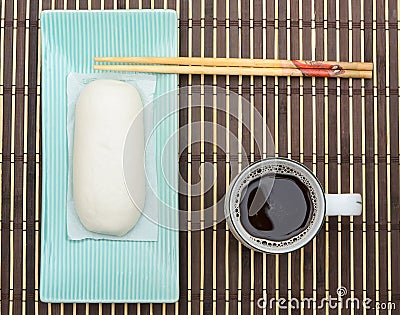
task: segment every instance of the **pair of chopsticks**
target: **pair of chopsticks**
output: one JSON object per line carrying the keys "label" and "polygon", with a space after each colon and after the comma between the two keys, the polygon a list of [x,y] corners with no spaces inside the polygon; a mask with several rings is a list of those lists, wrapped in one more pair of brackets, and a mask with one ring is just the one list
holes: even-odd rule
{"label": "pair of chopsticks", "polygon": [[229,75],[271,76],[305,76],[343,78],[372,78],[373,63],[357,62],[313,61],[289,60],[265,59],[223,58],[174,57],[95,57],[94,61],[102,63],[115,63],[113,64],[94,64],[93,70],[106,70],[136,72],[170,73],[179,74]]}

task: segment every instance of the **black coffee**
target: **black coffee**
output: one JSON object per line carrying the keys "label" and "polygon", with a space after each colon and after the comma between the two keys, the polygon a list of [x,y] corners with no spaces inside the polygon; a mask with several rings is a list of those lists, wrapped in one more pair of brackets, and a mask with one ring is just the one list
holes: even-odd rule
{"label": "black coffee", "polygon": [[287,240],[299,234],[306,229],[311,220],[313,211],[313,207],[308,187],[295,176],[276,174],[272,187],[270,186],[274,176],[266,175],[252,181],[243,190],[239,206],[241,215],[241,221],[244,228],[252,235],[259,238],[263,238],[274,241],[280,241]]}

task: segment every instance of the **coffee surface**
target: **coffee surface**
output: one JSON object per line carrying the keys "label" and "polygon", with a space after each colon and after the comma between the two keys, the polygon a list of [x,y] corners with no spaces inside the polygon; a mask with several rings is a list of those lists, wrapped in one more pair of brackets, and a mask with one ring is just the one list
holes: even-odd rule
{"label": "coffee surface", "polygon": [[252,235],[256,237],[274,241],[282,241],[287,240],[299,234],[305,230],[311,221],[313,210],[313,206],[309,189],[300,179],[294,176],[283,174],[269,175],[268,174],[250,182],[243,190],[239,206],[241,215],[240,217],[243,227]]}

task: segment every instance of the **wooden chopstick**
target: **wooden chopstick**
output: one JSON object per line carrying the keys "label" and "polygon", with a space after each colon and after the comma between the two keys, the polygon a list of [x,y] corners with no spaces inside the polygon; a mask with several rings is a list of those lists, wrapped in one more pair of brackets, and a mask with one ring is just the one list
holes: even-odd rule
{"label": "wooden chopstick", "polygon": [[298,69],[288,68],[260,68],[238,67],[229,67],[191,66],[165,65],[118,65],[114,64],[108,65],[103,65],[97,64],[93,66],[93,70],[109,70],[116,71],[139,72],[167,73],[180,74],[194,74],[217,75],[240,75],[263,76],[298,76],[334,77],[345,78],[372,78],[372,71],[348,70],[343,70],[331,71],[319,68]]}
{"label": "wooden chopstick", "polygon": [[210,58],[188,57],[96,57],[93,59],[97,62],[132,63],[170,65],[188,65],[230,67],[228,66],[263,68],[287,68],[296,69],[302,66],[309,68],[320,68],[335,67],[347,70],[373,71],[373,63],[361,62],[348,62],[326,61],[313,61],[291,60],[265,59],[226,58]]}

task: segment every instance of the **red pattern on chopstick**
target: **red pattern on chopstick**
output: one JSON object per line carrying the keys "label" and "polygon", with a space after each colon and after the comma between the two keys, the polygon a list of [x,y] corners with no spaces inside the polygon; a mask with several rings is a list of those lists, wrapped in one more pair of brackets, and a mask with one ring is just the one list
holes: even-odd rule
{"label": "red pattern on chopstick", "polygon": [[345,72],[339,64],[334,65],[328,64],[322,63],[324,62],[313,61],[303,62],[296,60],[292,60],[293,64],[302,72],[304,76],[310,76],[331,77],[335,77],[341,74],[345,73]]}

